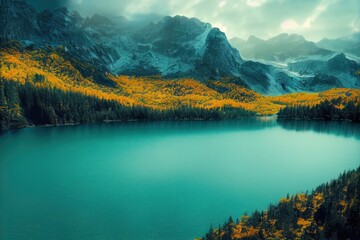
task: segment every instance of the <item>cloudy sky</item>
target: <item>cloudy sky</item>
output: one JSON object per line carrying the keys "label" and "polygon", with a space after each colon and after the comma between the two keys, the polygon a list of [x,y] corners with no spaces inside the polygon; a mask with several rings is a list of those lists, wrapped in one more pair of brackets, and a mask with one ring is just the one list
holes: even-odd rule
{"label": "cloudy sky", "polygon": [[317,41],[324,37],[333,38],[340,37],[360,30],[360,0],[165,0],[66,0],[28,0],[40,10],[44,8],[55,7],[66,5],[71,9],[76,9],[85,16],[90,15],[96,12],[102,14],[121,15],[130,18],[140,15],[154,14],[161,15],[181,15],[198,18],[203,21],[208,22],[224,31],[229,38],[237,36],[246,39],[251,35],[266,39],[283,32],[303,34],[309,40]]}

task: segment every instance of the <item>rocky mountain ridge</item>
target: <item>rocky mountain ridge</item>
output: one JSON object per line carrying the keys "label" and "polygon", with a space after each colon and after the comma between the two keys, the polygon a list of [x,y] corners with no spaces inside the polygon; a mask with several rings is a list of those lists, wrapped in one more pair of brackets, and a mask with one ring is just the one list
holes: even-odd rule
{"label": "rocky mountain ridge", "polygon": [[0,17],[6,26],[0,33],[0,39],[5,40],[19,40],[27,45],[44,46],[49,45],[54,47],[63,46],[73,55],[84,61],[91,62],[115,74],[144,75],[152,75],[159,74],[165,77],[174,77],[193,76],[199,78],[218,78],[231,75],[238,75],[239,64],[243,62],[238,52],[228,42],[224,33],[208,24],[194,18],[188,18],[180,16],[170,17],[164,17],[161,21],[154,23],[149,23],[134,30],[132,23],[124,18],[120,20],[113,20],[96,14],[90,18],[84,18],[76,11],[71,12],[63,8],[36,13],[35,9],[22,0],[1,0]]}
{"label": "rocky mountain ridge", "polygon": [[246,41],[239,38],[230,39],[230,42],[241,52],[245,59],[249,59],[273,66],[278,69],[282,69],[291,80],[285,81],[280,81],[281,85],[290,91],[295,91],[292,89],[301,89],[307,91],[320,91],[336,87],[360,88],[360,75],[359,77],[360,64],[352,59],[351,55],[318,47],[318,43],[308,41],[302,36],[295,34],[281,34],[267,40],[260,39],[254,36],[250,36]]}
{"label": "rocky mountain ridge", "polygon": [[[101,84],[108,84],[106,73],[111,73],[115,75],[148,76],[156,75],[166,78],[178,78],[189,77],[202,81],[230,77],[240,79],[250,88],[263,94],[273,95],[301,91],[317,91],[316,85],[309,88],[307,82],[315,78],[314,73],[310,76],[273,64],[273,62],[291,59],[306,60],[302,55],[316,55],[323,59],[329,60],[332,52],[327,50],[320,49],[300,36],[283,34],[266,41],[253,37],[241,43],[250,44],[256,54],[263,54],[265,58],[252,61],[245,61],[240,55],[247,56],[247,49],[240,49],[240,53],[228,41],[226,35],[217,28],[213,28],[211,24],[202,22],[198,19],[181,16],[167,16],[158,21],[145,21],[141,22],[131,21],[123,17],[106,17],[96,14],[91,17],[83,17],[77,12],[62,8],[44,11],[39,13],[24,0],[1,0],[0,9],[0,19],[4,26],[0,31],[0,42],[17,41],[25,48],[59,48],[78,62],[85,64],[87,69],[76,63],[83,74],[94,74],[94,79]],[[358,76],[350,73],[354,77],[349,85],[344,78],[350,75],[337,72],[335,78],[341,77],[340,86],[359,87]],[[273,46],[274,52],[269,52],[264,46]],[[327,88],[338,87],[338,85],[326,84]]]}
{"label": "rocky mountain ridge", "polygon": [[237,38],[233,38],[229,40],[232,45],[240,51],[245,58],[253,60],[275,61],[282,62],[302,60],[311,56],[315,57],[316,56],[321,57],[329,55],[332,53],[331,51],[317,47],[315,43],[308,41],[301,35],[283,33],[267,40],[263,40],[258,38],[254,36],[250,36],[246,41],[242,39]]}

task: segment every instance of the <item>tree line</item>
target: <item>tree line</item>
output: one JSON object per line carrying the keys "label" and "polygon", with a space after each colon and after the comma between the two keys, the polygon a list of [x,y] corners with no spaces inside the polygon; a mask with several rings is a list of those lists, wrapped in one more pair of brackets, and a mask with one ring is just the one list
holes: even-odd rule
{"label": "tree line", "polygon": [[347,102],[343,102],[341,97],[330,101],[326,100],[312,107],[308,106],[288,106],[280,110],[278,114],[278,119],[287,119],[310,120],[348,120],[354,122],[360,122],[360,102],[349,101]]}
{"label": "tree line", "polygon": [[[240,108],[226,107],[219,109],[209,109],[197,108],[189,106],[183,106],[176,108],[164,110],[160,110],[141,106],[125,106],[116,101],[103,99],[74,92],[64,91],[58,89],[46,87],[39,88],[28,82],[21,84],[17,82],[0,79],[0,130],[4,130],[14,128],[21,128],[30,125],[54,125],[67,124],[90,123],[107,121],[146,120],[209,120],[234,118],[255,116],[255,113]],[[34,79],[35,83],[39,79]]]}
{"label": "tree line", "polygon": [[202,240],[264,239],[354,239],[360,239],[360,167],[358,169],[341,174],[338,179],[322,185],[310,194],[306,193],[298,194],[281,199],[277,205],[270,205],[266,211],[255,211],[251,216],[245,215],[240,219],[234,220],[230,217],[227,222],[215,229],[211,226],[209,231]]}

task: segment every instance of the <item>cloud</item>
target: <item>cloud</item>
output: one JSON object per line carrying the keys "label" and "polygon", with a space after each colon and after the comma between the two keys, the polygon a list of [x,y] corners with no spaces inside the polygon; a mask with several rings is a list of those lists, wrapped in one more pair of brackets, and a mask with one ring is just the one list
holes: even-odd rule
{"label": "cloud", "polygon": [[324,13],[325,13],[328,8],[329,7],[334,4],[338,2],[338,0],[321,0],[321,1],[315,8],[311,13],[311,14],[307,16],[303,22],[301,23],[293,19],[288,19],[282,22],[281,25],[281,29],[284,31],[297,32],[295,31],[301,32],[312,27],[313,23]]}
{"label": "cloud", "polygon": [[296,30],[300,27],[301,27],[296,21],[292,19],[287,19],[289,20],[284,21],[281,25],[282,30],[287,31],[292,30]]}
{"label": "cloud", "polygon": [[221,23],[213,23],[215,24],[212,24],[212,26],[220,29],[222,29],[220,30],[226,33],[228,29],[226,26]]}
{"label": "cloud", "polygon": [[304,21],[303,26],[305,28],[310,28],[312,24],[322,13],[326,11],[329,6],[334,4],[338,1],[336,0],[322,0],[320,4],[319,4],[308,18]]}
{"label": "cloud", "polygon": [[248,6],[253,7],[259,7],[265,3],[267,1],[265,0],[247,0],[246,2]]}
{"label": "cloud", "polygon": [[34,4],[39,9],[60,7],[66,5],[71,9],[77,10],[84,16],[89,16],[95,13],[101,14],[107,16],[124,16],[130,19],[136,19],[140,16],[144,17],[151,16],[180,15],[199,18],[201,21],[208,22],[224,31],[229,38],[237,36],[246,39],[249,35],[254,35],[261,38],[266,38],[287,31],[304,35],[306,38],[314,40],[324,37],[333,38],[344,35],[349,34],[359,28],[359,20],[353,20],[359,18],[360,6],[360,0],[166,0],[120,0],[36,0],[27,0]]}
{"label": "cloud", "polygon": [[221,8],[225,6],[226,5],[226,1],[225,0],[221,0],[219,4],[220,9]]}
{"label": "cloud", "polygon": [[359,32],[360,30],[360,18],[358,18],[354,19],[353,21],[351,21],[350,25],[351,31],[352,33],[357,32]]}

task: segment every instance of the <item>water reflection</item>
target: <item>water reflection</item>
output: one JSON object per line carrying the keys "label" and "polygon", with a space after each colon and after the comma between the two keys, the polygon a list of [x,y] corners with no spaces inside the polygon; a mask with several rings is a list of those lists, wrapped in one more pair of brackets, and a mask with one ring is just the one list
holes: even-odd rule
{"label": "water reflection", "polygon": [[[335,177],[344,170],[353,169],[359,165],[360,144],[359,139],[329,136],[321,133],[359,138],[359,125],[343,122],[319,122],[279,121],[271,117],[222,121],[124,122],[71,126],[32,128],[9,131],[0,139],[0,239],[20,239],[55,240],[82,239],[91,240],[120,238],[130,240],[147,239],[182,240],[204,235],[210,224],[222,222],[230,216],[238,216],[244,212],[251,212],[256,209],[265,209],[270,202],[274,203],[284,196],[313,188]],[[315,131],[312,135],[296,131]]]}
{"label": "water reflection", "polygon": [[355,137],[356,139],[360,139],[360,124],[353,123],[345,121],[306,121],[286,120],[282,120],[278,119],[277,121],[278,125],[285,129],[300,132],[311,131],[319,133],[332,134],[337,136],[350,137]]}
{"label": "water reflection", "polygon": [[26,137],[33,138],[35,133],[38,137],[51,138],[56,138],[62,136],[70,135],[72,139],[76,139],[77,137],[85,139],[94,136],[100,137],[119,136],[126,134],[137,135],[159,135],[180,134],[185,135],[190,134],[205,133],[224,132],[251,131],[260,130],[277,126],[276,118],[271,117],[263,117],[259,118],[247,118],[234,120],[212,121],[146,121],[124,122],[117,122],[94,124],[89,124],[69,126],[47,127],[39,127],[16,130],[10,130],[1,133],[4,135],[20,136],[25,139]]}
{"label": "water reflection", "polygon": [[25,139],[26,136],[33,137],[34,132],[38,137],[49,138],[55,138],[66,135],[70,135],[73,137],[85,138],[93,136],[101,137],[102,136],[117,136],[125,134],[140,135],[154,135],[183,134],[212,133],[217,132],[258,131],[267,128],[280,127],[286,130],[301,132],[311,131],[319,133],[329,134],[346,137],[354,137],[360,140],[360,124],[343,121],[302,121],[277,119],[274,117],[260,117],[258,118],[247,118],[234,120],[212,121],[161,121],[157,122],[149,121],[125,122],[118,122],[95,124],[90,124],[70,126],[46,127],[39,127],[23,129],[19,129],[0,132],[0,137],[7,135],[20,136]]}

